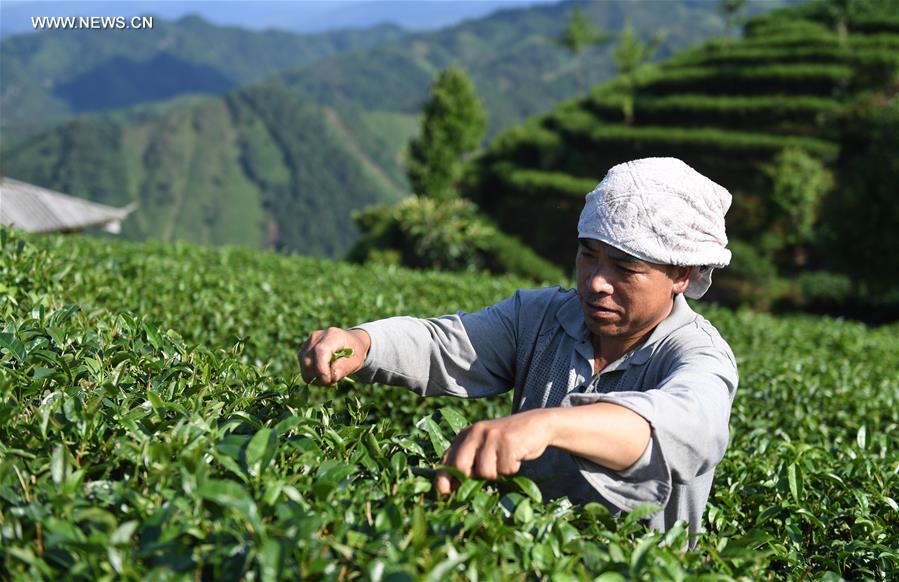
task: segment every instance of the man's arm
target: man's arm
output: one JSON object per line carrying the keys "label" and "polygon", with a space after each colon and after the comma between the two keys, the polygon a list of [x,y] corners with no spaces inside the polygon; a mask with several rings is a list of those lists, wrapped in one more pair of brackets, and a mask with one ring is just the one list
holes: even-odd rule
{"label": "man's arm", "polygon": [[[732,354],[725,347],[685,346],[666,378],[657,388],[644,391],[619,391],[607,393],[574,393],[559,408],[535,410],[487,423],[474,435],[461,434],[444,458],[446,464],[457,467],[465,474],[488,479],[517,472],[522,461],[536,459],[550,445],[571,452],[583,475],[608,501],[627,511],[642,503],[665,504],[674,484],[687,482],[715,468],[727,448],[730,405],[739,380]],[[506,444],[493,472],[490,458],[497,446],[487,447],[482,460],[480,450],[487,440]],[[440,493],[450,492],[450,478],[441,474],[435,482]],[[493,434],[488,437],[483,434],[488,427]]]}
{"label": "man's arm", "polygon": [[[519,311],[521,307],[521,295],[519,291],[512,297],[474,313],[463,313],[432,318],[395,317],[358,325],[349,330],[334,328],[313,333],[298,352],[304,379],[331,386],[346,375],[357,373],[357,379],[367,383],[375,382],[406,387],[424,396],[441,394],[468,397],[482,397],[505,392],[513,386],[517,351]],[[330,362],[334,352],[345,347],[354,348],[353,356]]]}
{"label": "man's arm", "polygon": [[[624,407],[608,403],[598,403],[574,408],[554,408],[533,410],[494,420],[475,423],[460,433],[453,445],[444,456],[444,464],[456,467],[467,476],[491,480],[503,475],[517,474],[523,461],[537,459],[550,445],[613,470],[623,470],[634,464],[642,455],[650,441],[650,425],[644,418]],[[448,474],[440,473],[434,483],[438,493],[447,494],[454,488]]]}

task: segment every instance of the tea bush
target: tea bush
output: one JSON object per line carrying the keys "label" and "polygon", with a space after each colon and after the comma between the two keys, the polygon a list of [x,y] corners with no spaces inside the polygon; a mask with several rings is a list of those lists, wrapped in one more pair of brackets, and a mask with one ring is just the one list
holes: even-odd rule
{"label": "tea bush", "polygon": [[4,578],[153,579],[242,578],[395,579],[571,579],[802,578],[892,578],[899,567],[899,452],[899,345],[896,327],[876,329],[833,319],[769,316],[704,308],[739,356],[741,379],[731,422],[732,442],[718,472],[697,548],[686,552],[687,531],[650,532],[639,522],[643,509],[617,521],[596,503],[581,508],[562,500],[544,502],[534,484],[522,478],[489,483],[468,479],[452,497],[435,499],[429,479],[449,439],[469,421],[507,414],[510,400],[420,399],[402,389],[379,386],[306,387],[299,379],[294,351],[310,330],[399,314],[426,315],[476,309],[506,297],[525,281],[507,277],[445,274],[339,264],[232,248],[213,250],[182,245],[132,244],[87,238],[27,237],[0,229],[0,572]]}

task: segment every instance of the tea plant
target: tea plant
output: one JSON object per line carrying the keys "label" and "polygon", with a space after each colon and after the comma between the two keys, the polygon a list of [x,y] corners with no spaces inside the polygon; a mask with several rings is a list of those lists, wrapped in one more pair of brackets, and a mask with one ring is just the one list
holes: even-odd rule
{"label": "tea plant", "polygon": [[424,316],[479,308],[510,295],[523,281],[472,274],[464,276],[358,267],[237,249],[210,250],[182,245],[139,245],[83,238],[27,237],[0,229],[0,571],[9,578],[143,578],[502,579],[617,579],[894,577],[899,565],[899,343],[896,326],[874,329],[833,319],[783,318],[706,308],[704,313],[718,326],[740,359],[741,383],[733,409],[731,446],[719,468],[708,507],[706,529],[690,552],[683,526],[664,533],[647,531],[639,520],[648,507],[616,521],[601,505],[574,506],[564,500],[544,501],[534,484],[519,477],[492,484],[469,479],[449,498],[435,498],[429,480],[452,437],[470,421],[507,414],[510,400],[421,399],[398,388],[375,385],[305,386],[300,379],[294,352],[311,330],[402,314]]}

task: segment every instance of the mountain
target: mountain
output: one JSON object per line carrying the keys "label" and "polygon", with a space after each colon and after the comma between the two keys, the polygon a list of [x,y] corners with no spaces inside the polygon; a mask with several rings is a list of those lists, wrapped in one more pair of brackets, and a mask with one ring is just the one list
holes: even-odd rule
{"label": "mountain", "polygon": [[[470,73],[490,115],[490,135],[524,118],[547,110],[558,101],[575,96],[578,91],[577,60],[555,43],[573,11],[578,8],[596,26],[609,33],[617,33],[627,20],[631,22],[641,37],[648,38],[660,30],[669,31],[659,50],[660,58],[710,36],[723,34],[726,30],[723,19],[714,7],[707,3],[690,0],[667,2],[665,11],[657,11],[648,4],[624,0],[607,2],[570,2],[504,11],[437,32],[412,34],[381,44],[369,51],[348,53],[320,60],[279,76],[280,81],[320,103],[351,102],[370,110],[386,110],[416,115],[426,97],[429,84],[436,73],[454,63],[460,65]],[[582,55],[588,82],[597,82],[610,76],[615,72],[609,55],[612,45],[588,47]]]}
{"label": "mountain", "polygon": [[216,26],[194,14],[172,22],[155,18],[152,30],[46,30],[35,34],[16,36],[3,40],[0,47],[3,63],[2,86],[0,90],[0,129],[21,135],[79,113],[111,110],[188,94],[220,94],[284,70],[291,69],[344,51],[363,50],[405,34],[394,25],[384,25],[364,30],[343,30],[307,35],[277,31],[256,32],[240,28]]}
{"label": "mountain", "polygon": [[108,116],[69,122],[28,140],[3,155],[13,174],[38,184],[50,184],[72,194],[119,206],[138,199],[140,208],[124,223],[123,234],[133,239],[187,240],[212,245],[231,244],[299,251],[312,256],[342,256],[355,239],[355,230],[348,209],[397,200],[398,186],[377,168],[354,142],[337,110],[309,105],[282,88],[269,86],[237,90],[221,98],[211,98],[170,111],[148,122],[123,124]]}
{"label": "mountain", "polygon": [[[141,208],[125,226],[132,238],[179,238],[210,244],[234,243],[265,246],[337,258],[357,236],[349,218],[352,212],[374,202],[392,201],[408,193],[402,162],[405,145],[416,130],[418,112],[434,74],[454,61],[471,70],[495,133],[578,92],[576,59],[553,43],[574,8],[578,8],[606,31],[615,31],[629,19],[645,39],[666,24],[672,31],[660,49],[661,54],[725,30],[718,12],[708,4],[687,0],[669,3],[664,13],[638,2],[566,3],[506,11],[444,30],[385,41],[371,50],[359,50],[325,58],[213,99],[190,93],[109,112],[96,112],[3,148],[3,171],[13,177],[80,196],[110,202],[140,201]],[[209,42],[199,33],[183,42],[216,47],[217,63],[231,60],[231,79],[253,73],[239,56],[240,46]],[[607,47],[587,49],[582,56],[591,82],[612,74]],[[52,107],[35,99],[21,102],[20,112],[33,105],[32,118],[47,116]],[[216,86],[220,78],[195,71],[185,75],[193,82]],[[241,105],[250,94],[254,123],[247,122]],[[98,84],[98,67],[114,68],[107,57],[91,68]],[[35,51],[43,54],[37,35],[9,40],[36,42]],[[197,18],[173,26],[211,26]],[[146,66],[171,66],[158,54]],[[134,86],[116,82],[122,94]],[[223,209],[213,209],[219,199]]]}
{"label": "mountain", "polygon": [[34,32],[30,17],[80,15],[103,16],[130,16],[142,14],[155,14],[166,20],[175,20],[189,14],[196,14],[215,24],[223,26],[236,26],[259,31],[270,29],[304,33],[324,32],[349,28],[363,29],[383,24],[392,24],[410,30],[429,30],[451,26],[467,19],[479,18],[501,9],[517,8],[538,3],[555,2],[559,0],[469,0],[462,2],[448,2],[444,0],[365,0],[286,1],[261,3],[251,0],[233,0],[222,2],[168,0],[129,0],[126,5],[118,1],[26,1],[6,0],[0,6],[0,36]]}
{"label": "mountain", "polygon": [[[280,81],[321,104],[350,103],[365,109],[416,115],[435,72],[455,62],[470,70],[491,115],[491,134],[577,93],[577,61],[554,43],[575,7],[607,32],[617,32],[629,19],[643,38],[663,29],[669,31],[658,56],[725,31],[722,17],[712,5],[694,0],[678,0],[667,3],[664,13],[640,3],[623,0],[612,2],[568,2],[505,10],[440,31],[406,36],[396,25],[305,35],[269,30],[262,32],[213,25],[196,14],[171,22],[156,17],[152,30],[50,30],[9,38],[0,43],[4,72],[0,89],[0,127],[9,140],[79,113],[103,111],[190,94],[217,94],[286,70]],[[614,73],[607,47],[587,49],[582,56],[588,81],[597,82]],[[750,3],[755,11],[774,3]],[[236,9],[227,2],[222,11]]]}

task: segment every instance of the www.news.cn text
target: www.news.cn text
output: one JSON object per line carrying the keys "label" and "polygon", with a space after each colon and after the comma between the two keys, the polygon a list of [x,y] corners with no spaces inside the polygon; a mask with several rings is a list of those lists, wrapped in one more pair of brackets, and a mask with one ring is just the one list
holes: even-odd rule
{"label": "www.news.cn text", "polygon": [[153,29],[153,16],[136,16],[128,18],[123,16],[69,16],[65,17],[55,16],[35,16],[30,18],[34,30],[50,29],[95,30]]}

